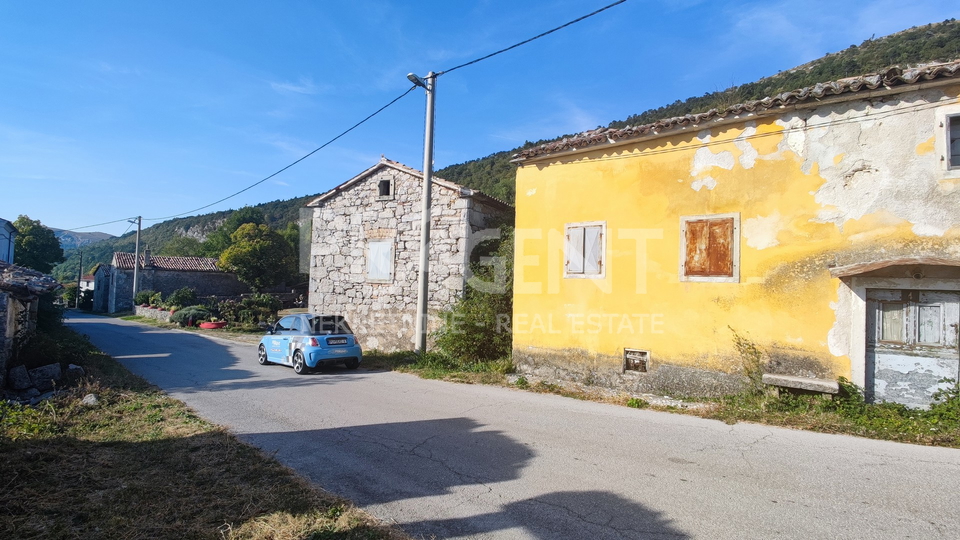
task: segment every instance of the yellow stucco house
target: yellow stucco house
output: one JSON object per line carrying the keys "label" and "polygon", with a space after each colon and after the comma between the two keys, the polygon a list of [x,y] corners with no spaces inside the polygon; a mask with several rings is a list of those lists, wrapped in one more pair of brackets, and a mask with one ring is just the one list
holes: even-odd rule
{"label": "yellow stucco house", "polygon": [[719,395],[743,384],[743,362],[734,345],[735,333],[763,349],[767,372],[815,378],[845,377],[864,387],[869,397],[923,407],[944,377],[959,377],[957,330],[960,319],[960,62],[890,71],[831,82],[728,108],[621,129],[599,129],[518,153],[513,332],[514,359],[521,371],[547,378],[574,379],[631,391]]}

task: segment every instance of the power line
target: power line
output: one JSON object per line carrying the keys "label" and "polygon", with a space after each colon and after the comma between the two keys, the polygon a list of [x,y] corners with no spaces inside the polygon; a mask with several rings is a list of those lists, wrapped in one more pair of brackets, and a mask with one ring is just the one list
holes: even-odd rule
{"label": "power line", "polygon": [[467,66],[477,63],[531,42],[542,37],[546,36],[559,30],[572,25],[602,12],[627,1],[628,0],[619,0],[588,14],[523,41],[490,54],[440,72],[436,75],[442,75]]}
{"label": "power line", "polygon": [[136,219],[135,215],[134,217],[130,217],[102,223],[67,229],[63,230],[73,231],[105,225],[127,221],[131,219]]}
{"label": "power line", "polygon": [[190,214],[210,207],[225,201],[242,193],[278,175],[319,151],[366,122],[407,95],[418,86],[412,86],[408,90],[377,110],[312,151],[284,167],[264,178],[228,196],[206,205],[192,210],[169,216],[154,218],[144,218],[144,221],[161,221]]}

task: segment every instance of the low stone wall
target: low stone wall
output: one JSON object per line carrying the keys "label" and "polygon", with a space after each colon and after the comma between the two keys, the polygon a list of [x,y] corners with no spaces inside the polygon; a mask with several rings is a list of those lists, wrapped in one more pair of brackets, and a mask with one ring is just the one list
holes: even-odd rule
{"label": "low stone wall", "polygon": [[154,319],[164,322],[169,322],[170,313],[169,310],[161,309],[156,309],[148,307],[134,306],[134,314],[136,315]]}
{"label": "low stone wall", "polygon": [[578,350],[552,350],[528,348],[524,349],[513,348],[513,360],[518,373],[549,381],[570,381],[591,386],[597,386],[633,394],[651,393],[679,396],[717,397],[742,391],[746,386],[746,379],[743,375],[724,373],[699,367],[689,367],[656,362],[650,364],[648,372],[622,372],[621,358],[597,355]]}

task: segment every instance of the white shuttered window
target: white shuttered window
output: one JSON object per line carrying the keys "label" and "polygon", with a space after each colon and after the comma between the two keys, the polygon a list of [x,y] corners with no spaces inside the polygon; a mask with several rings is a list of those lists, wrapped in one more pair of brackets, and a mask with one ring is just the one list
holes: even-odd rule
{"label": "white shuttered window", "polygon": [[393,275],[393,240],[372,240],[368,242],[367,265],[367,279],[373,281],[392,281]]}
{"label": "white shuttered window", "polygon": [[604,257],[605,249],[604,245],[605,227],[605,222],[591,222],[589,223],[581,223],[567,224],[565,228],[565,260],[564,277],[604,277]]}

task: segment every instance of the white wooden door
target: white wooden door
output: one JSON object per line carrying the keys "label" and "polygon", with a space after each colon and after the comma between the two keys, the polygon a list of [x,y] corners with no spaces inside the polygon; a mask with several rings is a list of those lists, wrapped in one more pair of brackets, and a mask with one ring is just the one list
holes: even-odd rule
{"label": "white wooden door", "polygon": [[960,324],[960,292],[881,289],[867,289],[866,379],[865,390],[868,399],[901,403],[913,407],[927,407],[935,390],[948,386],[940,381],[947,378],[956,379],[960,373],[960,356],[958,352],[958,328]]}

